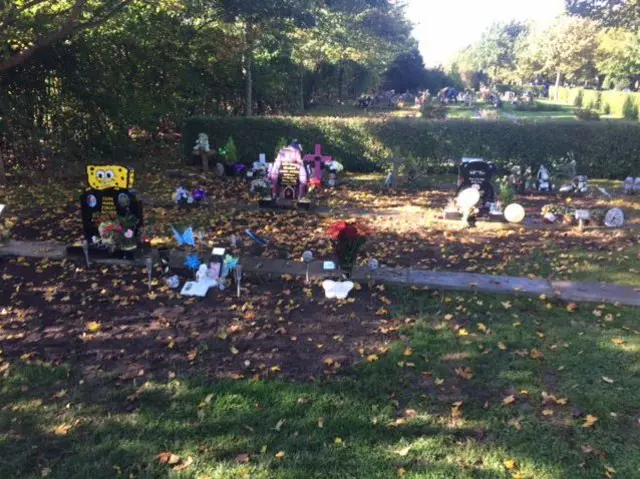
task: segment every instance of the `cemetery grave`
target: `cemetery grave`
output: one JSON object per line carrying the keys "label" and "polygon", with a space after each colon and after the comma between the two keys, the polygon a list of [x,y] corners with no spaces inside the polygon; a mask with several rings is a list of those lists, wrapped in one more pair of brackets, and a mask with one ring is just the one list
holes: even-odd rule
{"label": "cemetery grave", "polygon": [[[315,208],[309,211],[258,210],[254,194],[249,193],[248,179],[205,176],[194,173],[178,179],[152,163],[146,171],[137,171],[137,196],[145,201],[145,219],[144,238],[154,247],[162,246],[175,247],[171,226],[192,227],[206,247],[228,246],[232,237],[237,237],[237,257],[256,256],[299,259],[306,250],[312,251],[317,260],[333,256],[325,231],[336,218],[369,224],[374,231],[374,240],[365,244],[360,262],[364,263],[373,258],[382,259],[385,266],[410,266],[431,269],[496,274],[514,271],[512,266],[520,263],[519,274],[571,279],[574,273],[570,259],[560,256],[579,252],[585,262],[593,262],[606,270],[609,264],[616,272],[626,256],[633,259],[637,254],[637,229],[640,224],[640,196],[623,195],[622,184],[605,186],[614,196],[588,195],[551,198],[548,193],[531,192],[517,197],[517,202],[524,207],[527,217],[522,225],[488,228],[480,224],[476,230],[459,231],[460,221],[447,222],[440,219],[448,201],[455,195],[455,177],[443,176],[428,190],[399,187],[389,190],[384,186],[383,177],[347,175],[340,186],[319,188],[314,197]],[[12,207],[12,238],[19,240],[54,240],[70,244],[81,239],[83,227],[77,201],[78,179],[46,185],[38,192],[27,192],[28,199]],[[541,210],[552,201],[562,207],[605,210],[619,206],[626,214],[626,229],[618,231],[607,229],[588,229],[581,233],[575,225],[545,224]],[[200,188],[207,194],[206,206],[181,210],[170,200],[171,186],[179,182],[190,192]],[[257,251],[254,243],[244,233],[246,228],[271,239],[283,248]],[[628,268],[630,275],[637,266],[631,262]],[[7,202],[13,193],[9,190],[6,197]],[[601,183],[590,182],[595,188]]]}

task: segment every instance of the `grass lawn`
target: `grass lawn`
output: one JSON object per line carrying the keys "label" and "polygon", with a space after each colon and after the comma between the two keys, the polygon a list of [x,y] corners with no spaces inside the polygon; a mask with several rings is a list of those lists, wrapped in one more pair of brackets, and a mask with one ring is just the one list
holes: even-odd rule
{"label": "grass lawn", "polygon": [[197,360],[187,371],[178,371],[175,378],[123,382],[84,378],[77,364],[41,364],[27,358],[0,366],[0,478],[237,478],[524,478],[539,479],[640,477],[640,361],[640,310],[591,305],[575,307],[538,300],[400,290],[387,292],[389,315],[405,320],[398,341],[388,351],[364,352],[360,365],[342,368],[327,360],[327,375],[311,381],[237,380],[202,377]]}
{"label": "grass lawn", "polygon": [[[552,100],[538,100],[535,101],[543,105],[555,106],[558,110],[548,111],[518,111],[514,109],[512,105],[508,103],[504,103],[503,108],[498,111],[499,119],[505,120],[514,119],[523,119],[544,121],[555,120],[573,120],[578,121],[575,115],[576,107],[562,103],[557,103]],[[474,109],[465,106],[461,104],[454,105],[449,105],[449,118],[474,118]],[[618,120],[623,121],[622,119],[611,115],[601,115],[601,119],[605,120]],[[475,109],[480,110],[486,108],[493,109],[479,102]]]}

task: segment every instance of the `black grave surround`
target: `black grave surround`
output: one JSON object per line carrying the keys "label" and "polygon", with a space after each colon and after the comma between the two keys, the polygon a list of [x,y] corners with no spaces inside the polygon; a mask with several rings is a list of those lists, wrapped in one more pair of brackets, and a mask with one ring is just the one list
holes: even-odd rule
{"label": "black grave surround", "polygon": [[99,236],[98,225],[94,218],[95,215],[103,213],[114,213],[118,216],[134,216],[139,219],[135,229],[136,236],[137,236],[139,228],[143,226],[143,211],[142,202],[136,198],[136,193],[127,189],[115,189],[99,190],[88,189],[80,197],[84,235],[89,244],[94,236]]}

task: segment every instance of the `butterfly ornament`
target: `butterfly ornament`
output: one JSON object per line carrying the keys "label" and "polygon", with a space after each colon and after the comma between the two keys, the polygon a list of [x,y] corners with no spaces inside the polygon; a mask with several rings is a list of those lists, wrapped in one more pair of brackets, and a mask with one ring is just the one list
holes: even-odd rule
{"label": "butterfly ornament", "polygon": [[192,227],[187,228],[183,233],[179,233],[174,226],[171,226],[172,231],[175,239],[179,246],[195,246],[195,239],[193,229]]}
{"label": "butterfly ornament", "polygon": [[323,287],[325,291],[325,297],[329,299],[346,299],[351,290],[354,288],[354,283],[350,281],[342,282],[337,282],[330,280],[325,280],[323,283]]}

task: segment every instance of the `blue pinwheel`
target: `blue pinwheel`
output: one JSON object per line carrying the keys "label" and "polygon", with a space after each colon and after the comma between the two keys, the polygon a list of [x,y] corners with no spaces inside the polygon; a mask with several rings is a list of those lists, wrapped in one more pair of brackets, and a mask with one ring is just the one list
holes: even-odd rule
{"label": "blue pinwheel", "polygon": [[184,264],[187,268],[191,270],[196,271],[198,270],[201,264],[201,262],[198,256],[198,255],[193,254],[191,255],[186,256]]}

